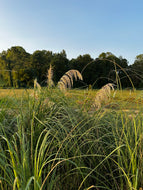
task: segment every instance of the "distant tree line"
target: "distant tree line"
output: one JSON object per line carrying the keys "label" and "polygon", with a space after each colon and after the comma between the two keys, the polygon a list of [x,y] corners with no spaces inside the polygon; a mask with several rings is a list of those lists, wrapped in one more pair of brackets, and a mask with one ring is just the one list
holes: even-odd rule
{"label": "distant tree line", "polygon": [[82,73],[84,81],[75,83],[75,87],[87,87],[91,84],[93,88],[100,88],[104,85],[110,82],[117,83],[122,86],[122,88],[132,87],[132,82],[136,88],[143,88],[143,54],[137,55],[135,60],[132,65],[128,65],[127,59],[121,57],[117,57],[113,54],[111,52],[101,53],[98,58],[93,59],[89,54],[81,55],[74,59],[69,60],[67,57],[65,50],[64,50],[59,53],[53,53],[52,51],[42,50],[37,50],[31,54],[25,51],[23,47],[18,46],[14,46],[7,50],[0,53],[0,87],[12,87],[19,88],[24,87],[26,88],[33,87],[33,82],[36,77],[41,86],[47,86],[47,71],[52,64],[54,76],[53,74],[53,79],[56,84],[65,72],[71,69],[77,69]]}

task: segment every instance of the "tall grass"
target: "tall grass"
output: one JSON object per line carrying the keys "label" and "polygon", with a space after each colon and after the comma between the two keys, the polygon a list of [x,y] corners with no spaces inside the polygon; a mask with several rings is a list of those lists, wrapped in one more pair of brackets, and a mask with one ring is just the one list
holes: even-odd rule
{"label": "tall grass", "polygon": [[77,101],[78,97],[74,98],[70,97],[70,92],[63,93],[58,89],[46,89],[42,88],[38,93],[34,92],[37,96],[31,96],[28,92],[21,98],[12,98],[8,97],[0,100],[1,109],[0,114],[0,189],[5,190],[17,189],[38,190],[54,190],[97,189],[110,189],[119,190],[138,189],[143,186],[143,163],[142,159],[143,151],[143,124],[142,113],[139,108],[137,115],[119,110],[109,109],[102,107],[98,110],[93,110],[90,114],[88,105],[91,101],[87,102],[88,98],[82,101],[82,105]]}

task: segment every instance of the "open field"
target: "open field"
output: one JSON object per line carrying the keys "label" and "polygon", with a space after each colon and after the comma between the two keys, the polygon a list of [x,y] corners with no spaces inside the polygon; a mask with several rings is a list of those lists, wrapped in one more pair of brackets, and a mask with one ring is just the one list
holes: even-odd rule
{"label": "open field", "polygon": [[127,90],[117,91],[113,91],[107,101],[102,102],[101,107],[97,109],[95,102],[95,98],[98,90],[69,90],[63,93],[58,89],[52,89],[42,88],[41,91],[30,89],[26,90],[10,89],[0,89],[0,190],[15,189],[40,190],[74,190],[93,189],[100,190],[105,189],[112,190],[137,190],[143,188],[143,97],[143,91],[134,91]]}
{"label": "open field", "polygon": [[[112,92],[111,99],[106,103],[108,104],[113,103],[117,104],[122,107],[124,104],[124,108],[130,109],[134,109],[135,108],[139,109],[143,107],[143,91],[141,90],[134,90],[136,91],[128,90],[117,90],[114,92]],[[77,100],[77,103],[82,104],[89,102],[93,102],[91,101],[95,99],[94,98],[98,90],[80,90],[76,89],[78,90],[70,90],[65,93],[66,96],[73,99]],[[12,97],[15,98],[24,98],[24,96],[28,96],[34,93],[34,90],[32,89],[0,89],[0,98]]]}
{"label": "open field", "polygon": [[[139,90],[134,91],[130,90],[117,90],[113,92],[112,93],[111,98],[107,103],[107,105],[112,104],[117,104],[120,109],[122,108],[131,109],[135,109],[133,108],[139,109],[143,107],[143,91]],[[98,90],[88,90],[90,91],[82,90],[72,90],[74,91],[69,91],[69,93],[67,93],[67,96],[74,98],[80,103],[87,101],[87,102],[90,101],[92,102],[93,101]],[[105,105],[104,105],[105,107],[107,106]]]}
{"label": "open field", "polygon": [[17,97],[15,98],[19,97],[22,97],[29,93],[29,94],[32,93],[33,90],[31,89],[0,89],[0,95],[1,99],[3,97],[9,97],[7,96],[12,97]]}

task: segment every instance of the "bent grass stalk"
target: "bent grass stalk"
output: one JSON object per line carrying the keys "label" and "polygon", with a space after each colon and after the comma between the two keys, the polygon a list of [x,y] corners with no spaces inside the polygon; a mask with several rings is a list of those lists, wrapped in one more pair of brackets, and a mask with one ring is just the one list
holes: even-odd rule
{"label": "bent grass stalk", "polygon": [[78,190],[80,190],[84,183],[87,179],[99,166],[106,160],[116,151],[122,147],[125,145],[123,145],[118,147],[114,150],[101,161],[95,168],[90,171],[88,175],[84,178],[79,187]]}

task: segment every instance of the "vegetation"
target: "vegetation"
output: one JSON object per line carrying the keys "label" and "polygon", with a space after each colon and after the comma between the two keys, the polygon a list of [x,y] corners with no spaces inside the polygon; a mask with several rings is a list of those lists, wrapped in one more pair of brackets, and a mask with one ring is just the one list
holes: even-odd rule
{"label": "vegetation", "polygon": [[30,189],[28,190],[51,189],[67,189],[71,190],[78,189],[98,189],[131,190],[143,187],[143,161],[142,157],[143,153],[143,121],[142,117],[143,105],[143,96],[142,91],[113,91],[107,102],[102,104],[101,108],[97,110],[93,106],[98,91],[90,90],[68,90],[64,93],[55,88],[42,88],[39,92],[36,86],[34,90],[5,90],[5,95],[1,96],[0,126],[0,189]]}
{"label": "vegetation", "polygon": [[63,75],[58,83],[58,87],[62,90],[66,90],[68,88],[72,89],[70,88],[73,87],[73,80],[75,79],[76,82],[79,78],[79,80],[83,80],[81,73],[77,70],[70,70]]}
{"label": "vegetation", "polygon": [[[4,86],[23,87],[21,86],[29,87],[33,85],[35,89],[28,89],[22,90],[13,88],[9,89],[1,89],[0,94],[0,177],[0,190],[46,190],[61,190],[65,189],[74,190],[104,189],[123,190],[138,190],[143,188],[143,161],[142,157],[143,153],[143,92],[135,89],[134,84],[138,87],[142,87],[142,77],[140,72],[142,65],[141,60],[143,56],[138,56],[134,65],[128,66],[126,60],[116,57],[110,53],[102,53],[97,60],[92,60],[88,54],[77,58],[78,62],[77,66],[79,70],[77,70],[74,59],[69,62],[64,51],[55,55],[51,52],[43,51],[37,51],[30,55],[22,47],[13,47],[6,52],[2,52],[0,59],[1,69],[1,81]],[[69,90],[79,78],[78,87],[82,81],[87,88],[83,89]],[[122,89],[122,83],[125,88],[129,81],[132,88],[125,90]],[[102,86],[100,90],[93,90],[94,87],[98,87]],[[60,71],[61,63],[65,66]],[[131,73],[136,72],[137,78]],[[87,79],[87,83],[83,82]],[[137,79],[139,83],[135,83]],[[91,87],[90,82],[93,82]],[[48,87],[41,87],[46,85]]]}
{"label": "vegetation", "polygon": [[82,75],[84,80],[74,84],[75,87],[86,87],[92,84],[92,88],[100,88],[108,83],[116,83],[117,79],[116,80],[117,73],[121,83],[122,88],[132,87],[130,80],[127,76],[131,76],[130,77],[136,89],[137,88],[143,88],[143,54],[137,56],[133,65],[128,65],[128,61],[120,56],[119,58],[114,55],[110,52],[105,53],[101,53],[98,58],[94,59],[88,54],[78,56],[77,58],[69,60],[66,55],[66,53],[64,50],[59,53],[54,53],[50,51],[44,50],[37,50],[31,54],[25,51],[22,47],[18,46],[14,46],[7,50],[0,53],[0,88],[7,87],[13,87],[17,88],[24,87],[33,87],[33,82],[36,77],[38,82],[42,86],[47,86],[47,71],[51,65],[54,71],[53,76],[53,81],[56,85],[61,77],[69,70],[78,70]]}

